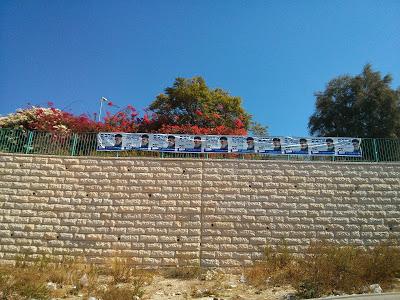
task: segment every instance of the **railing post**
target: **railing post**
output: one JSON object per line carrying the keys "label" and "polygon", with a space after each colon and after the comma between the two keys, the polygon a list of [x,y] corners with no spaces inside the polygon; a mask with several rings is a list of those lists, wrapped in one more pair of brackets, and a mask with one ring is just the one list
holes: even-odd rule
{"label": "railing post", "polygon": [[71,156],[75,156],[76,152],[77,139],[77,135],[75,132],[73,135],[73,141],[71,151]]}
{"label": "railing post", "polygon": [[379,161],[379,157],[377,148],[376,139],[373,139],[373,144],[374,154],[374,158],[375,162],[378,162]]}
{"label": "railing post", "polygon": [[31,131],[29,131],[28,140],[26,145],[25,154],[28,154],[32,145],[33,136],[33,132]]}

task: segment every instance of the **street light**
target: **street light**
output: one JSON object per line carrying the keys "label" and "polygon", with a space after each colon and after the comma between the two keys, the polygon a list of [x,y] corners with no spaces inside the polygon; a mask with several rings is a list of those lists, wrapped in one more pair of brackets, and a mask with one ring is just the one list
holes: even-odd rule
{"label": "street light", "polygon": [[98,118],[98,122],[102,121],[101,120],[101,116],[103,104],[103,102],[109,102],[109,100],[107,98],[103,97],[101,97],[100,102],[100,106]]}

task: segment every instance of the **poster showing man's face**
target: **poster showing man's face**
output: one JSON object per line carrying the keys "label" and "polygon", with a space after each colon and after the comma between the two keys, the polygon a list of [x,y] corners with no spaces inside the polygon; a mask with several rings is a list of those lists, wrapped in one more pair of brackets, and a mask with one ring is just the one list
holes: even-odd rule
{"label": "poster showing man's face", "polygon": [[334,144],[333,139],[329,138],[327,140],[326,138],[326,143],[327,151],[334,151],[335,149],[335,148]]}
{"label": "poster showing man's face", "polygon": [[279,138],[273,138],[273,146],[275,151],[280,151],[281,149],[281,142]]}
{"label": "poster showing man's face", "polygon": [[149,146],[149,136],[147,134],[143,134],[145,135],[142,135],[141,140],[141,148],[148,148]]}
{"label": "poster showing man's face", "polygon": [[355,152],[359,152],[360,150],[360,144],[358,139],[354,139],[352,140],[353,150]]}
{"label": "poster showing man's face", "polygon": [[254,150],[255,145],[254,138],[252,137],[247,137],[246,141],[247,145],[247,150]]}
{"label": "poster showing man's face", "polygon": [[175,148],[175,136],[169,135],[171,136],[168,136],[167,140],[168,144],[168,148]]}
{"label": "poster showing man's face", "polygon": [[299,142],[300,142],[300,150],[303,151],[308,151],[308,144],[306,139],[302,138],[301,138]]}
{"label": "poster showing man's face", "polygon": [[194,139],[194,149],[201,149],[202,144],[201,137],[197,136],[195,136]]}
{"label": "poster showing man's face", "polygon": [[228,148],[228,142],[227,137],[221,137],[220,140],[220,149],[227,150]]}
{"label": "poster showing man's face", "polygon": [[122,136],[121,134],[117,134],[114,136],[115,142],[114,147],[122,147]]}

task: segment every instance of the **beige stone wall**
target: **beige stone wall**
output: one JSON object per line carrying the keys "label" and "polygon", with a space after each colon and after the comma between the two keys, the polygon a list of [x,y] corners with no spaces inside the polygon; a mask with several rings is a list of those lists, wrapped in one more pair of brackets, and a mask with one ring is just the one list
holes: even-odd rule
{"label": "beige stone wall", "polygon": [[139,158],[81,158],[0,154],[0,260],[13,260],[24,255],[34,258],[46,255],[60,258],[64,256],[83,256],[96,263],[111,257],[118,256],[133,258],[139,265],[164,266],[193,264],[207,266],[239,266],[260,258],[264,247],[285,244],[294,252],[301,252],[312,240],[325,240],[340,244],[375,245],[388,239],[400,240],[400,164],[341,163],[277,161],[219,160]]}

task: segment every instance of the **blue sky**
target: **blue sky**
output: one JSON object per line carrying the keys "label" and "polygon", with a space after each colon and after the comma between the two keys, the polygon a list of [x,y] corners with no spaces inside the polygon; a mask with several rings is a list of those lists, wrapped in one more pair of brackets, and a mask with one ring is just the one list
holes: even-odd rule
{"label": "blue sky", "polygon": [[50,101],[77,114],[98,111],[100,97],[104,96],[121,106],[131,104],[141,109],[149,105],[164,88],[171,85],[176,77],[203,76],[210,87],[221,87],[233,95],[242,97],[245,109],[254,116],[255,120],[269,126],[270,135],[308,135],[307,120],[314,110],[314,92],[322,90],[330,79],[343,74],[359,74],[366,63],[371,63],[374,69],[393,76],[393,87],[400,87],[400,1],[258,1],[212,0],[126,1],[81,1],[1,0],[0,5],[0,114],[4,115],[30,103],[43,105]]}

